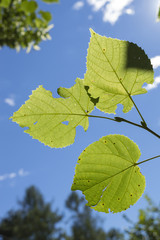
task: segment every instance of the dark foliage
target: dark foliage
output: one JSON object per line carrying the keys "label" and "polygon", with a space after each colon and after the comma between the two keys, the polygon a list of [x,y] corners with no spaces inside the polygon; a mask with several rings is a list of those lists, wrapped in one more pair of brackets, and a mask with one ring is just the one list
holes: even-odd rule
{"label": "dark foliage", "polygon": [[1,221],[0,226],[0,233],[2,237],[1,240],[10,240],[8,239],[15,240],[54,240],[58,238],[54,236],[57,236],[60,232],[56,225],[63,217],[56,212],[58,211],[52,211],[50,203],[45,203],[43,197],[39,191],[33,186],[27,189],[23,200],[19,204],[19,210],[15,211],[12,210],[8,212],[8,215]]}
{"label": "dark foliage", "polygon": [[[43,11],[39,9],[38,4],[35,0],[0,0],[0,47],[7,46],[11,48],[15,48],[18,50],[21,48],[28,48],[28,52],[32,46],[36,49],[38,49],[38,46],[41,41],[46,39],[50,39],[49,31],[50,29],[49,23],[52,18],[52,16],[50,12]],[[57,2],[53,0],[49,2]]]}

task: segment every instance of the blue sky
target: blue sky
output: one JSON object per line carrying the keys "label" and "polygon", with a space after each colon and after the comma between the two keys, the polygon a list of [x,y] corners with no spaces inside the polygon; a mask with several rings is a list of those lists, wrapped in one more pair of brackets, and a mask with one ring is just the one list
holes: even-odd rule
{"label": "blue sky", "polygon": [[[130,125],[97,119],[90,119],[90,125],[88,131],[84,132],[82,128],[78,126],[75,142],[72,146],[61,149],[52,149],[45,146],[36,140],[32,140],[30,136],[24,133],[22,128],[8,119],[28,98],[32,91],[40,85],[53,92],[53,96],[57,98],[57,87],[71,87],[77,77],[83,78],[86,68],[86,58],[88,45],[90,37],[89,27],[93,28],[99,34],[123,40],[127,40],[136,43],[143,48],[151,59],[155,69],[155,82],[152,87],[147,85],[148,93],[146,94],[134,97],[135,101],[142,113],[149,127],[160,134],[160,111],[159,113],[160,79],[159,69],[160,63],[160,50],[159,46],[160,32],[160,23],[156,22],[156,17],[158,1],[146,0],[97,0],[69,1],[61,0],[60,4],[54,5],[41,4],[44,9],[49,10],[53,13],[53,19],[54,27],[51,31],[52,40],[44,42],[40,44],[41,51],[32,50],[28,55],[23,49],[19,53],[6,47],[0,50],[0,64],[1,68],[0,85],[0,138],[1,146],[0,191],[1,195],[0,218],[11,208],[16,208],[16,201],[22,197],[26,188],[33,184],[39,188],[44,195],[47,201],[54,200],[54,206],[63,211],[64,207],[64,202],[70,192],[70,188],[72,183],[76,162],[83,149],[93,142],[108,134],[123,134],[133,140],[138,144],[142,154],[140,161],[159,154],[160,150],[158,139],[149,133]],[[159,178],[160,158],[142,165],[141,166],[141,172],[146,176],[146,188],[145,193],[148,193],[157,204],[160,200],[159,183]],[[99,213],[105,220],[104,226],[106,230],[111,227],[126,228],[126,222],[121,218],[124,212],[116,214],[103,214]],[[138,209],[146,205],[143,196],[135,205],[125,212],[131,218],[136,220]],[[136,122],[140,121],[138,114],[133,108],[125,117],[122,111],[122,105],[117,108],[117,115]],[[103,114],[95,109],[95,114]]]}

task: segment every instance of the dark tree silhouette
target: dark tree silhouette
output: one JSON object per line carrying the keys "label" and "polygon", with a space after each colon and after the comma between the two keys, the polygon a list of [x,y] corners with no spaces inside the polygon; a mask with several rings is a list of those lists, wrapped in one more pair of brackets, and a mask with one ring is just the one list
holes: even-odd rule
{"label": "dark tree silhouette", "polygon": [[86,203],[83,197],[80,197],[74,192],[70,194],[70,195],[66,202],[66,207],[72,212],[72,216],[70,220],[71,224],[71,230],[72,234],[70,238],[67,239],[72,240],[122,240],[123,238],[123,234],[121,234],[119,230],[113,229],[106,233],[102,227],[99,226],[102,225],[102,220],[98,215],[94,216],[93,217],[93,213],[91,209],[85,205]]}
{"label": "dark tree silhouette", "polygon": [[59,239],[57,234],[60,234],[60,229],[58,229],[56,225],[63,217],[56,212],[58,211],[52,211],[50,203],[45,203],[43,197],[36,187],[32,186],[27,189],[23,200],[19,202],[20,209],[14,211],[12,210],[8,212],[7,217],[1,220],[0,227],[0,231],[1,239],[4,240],[52,240]]}

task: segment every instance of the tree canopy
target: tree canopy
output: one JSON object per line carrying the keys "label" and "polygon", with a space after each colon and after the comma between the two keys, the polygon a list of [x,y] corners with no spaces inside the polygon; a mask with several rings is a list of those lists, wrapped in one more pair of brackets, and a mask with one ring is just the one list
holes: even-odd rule
{"label": "tree canopy", "polygon": [[138,221],[135,223],[133,222],[129,219],[132,225],[131,226],[126,232],[127,232],[128,238],[130,240],[140,240],[138,239],[145,240],[159,240],[160,238],[160,205],[156,205],[148,196],[145,196],[145,198],[147,202],[147,207],[143,209],[140,209],[139,212]]}
{"label": "tree canopy", "polygon": [[[37,0],[1,0],[0,3],[0,47],[7,46],[18,50],[21,48],[27,48],[28,53],[33,45],[34,50],[39,50],[39,43],[43,40],[51,39],[49,32],[53,25],[49,25],[50,20],[51,22],[52,16],[49,11],[44,11],[40,9]],[[58,0],[43,0],[44,2],[49,3],[58,2]]]}
{"label": "tree canopy", "polygon": [[147,203],[146,208],[139,210],[138,220],[134,222],[125,215],[125,219],[130,226],[125,228],[123,231],[115,228],[108,229],[106,224],[105,226],[102,218],[90,208],[86,206],[86,200],[75,192],[70,194],[65,202],[65,211],[67,208],[67,216],[59,214],[58,210],[53,211],[51,203],[46,203],[40,191],[36,187],[32,186],[25,190],[26,191],[23,199],[17,203],[19,206],[17,210],[10,210],[6,217],[2,218],[0,225],[0,239],[3,240],[141,240],[160,240],[160,205],[155,205],[149,197],[145,196]]}
{"label": "tree canopy", "polygon": [[58,229],[56,225],[63,217],[56,211],[52,211],[50,203],[45,203],[42,195],[36,187],[32,186],[26,190],[23,200],[19,202],[19,210],[10,210],[7,215],[7,217],[3,218],[0,224],[0,234],[3,240],[9,239],[16,240],[27,240],[31,239],[36,240],[55,240],[57,235]]}
{"label": "tree canopy", "polygon": [[67,240],[124,240],[123,235],[119,230],[115,229],[114,228],[109,230],[108,232],[104,231],[102,223],[103,223],[101,218],[97,215],[93,216],[93,211],[88,207],[84,204],[86,204],[84,197],[79,197],[78,193],[72,192],[74,193],[71,193],[66,202],[66,206],[71,212],[72,218],[71,216],[70,222],[72,222],[71,227],[71,237]]}

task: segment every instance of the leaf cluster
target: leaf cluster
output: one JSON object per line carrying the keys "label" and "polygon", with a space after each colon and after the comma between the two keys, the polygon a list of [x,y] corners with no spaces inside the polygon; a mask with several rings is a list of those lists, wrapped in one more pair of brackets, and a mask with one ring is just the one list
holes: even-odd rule
{"label": "leaf cluster", "polygon": [[[143,117],[134,100],[133,96],[147,92],[143,85],[145,83],[151,84],[154,80],[153,68],[149,59],[144,50],[139,47],[135,44],[127,41],[122,41],[117,39],[107,38],[96,33],[91,28],[91,37],[88,50],[87,61],[87,70],[82,80],[77,78],[74,86],[70,88],[58,88],[59,98],[54,98],[51,92],[46,90],[41,86],[34,90],[31,96],[19,110],[13,114],[12,120],[17,123],[22,127],[27,127],[26,133],[30,134],[34,138],[51,147],[59,148],[68,146],[74,142],[76,132],[76,128],[79,124],[86,131],[89,125],[89,118],[95,118],[111,120],[117,122],[125,122],[141,128],[160,138],[158,134],[149,129],[146,122]],[[87,205],[96,210],[107,213],[110,211],[116,213],[127,209],[139,199],[144,191],[145,187],[145,178],[141,173],[138,165],[151,160],[160,156],[157,156],[138,162],[141,154],[139,148],[132,140],[125,136],[115,134],[103,137],[86,148],[79,157],[76,167],[75,174],[72,186],[72,190],[81,190],[88,201]],[[124,113],[129,112],[134,106],[140,118],[140,123],[136,123],[120,117],[111,118],[107,116],[98,116],[89,114],[96,108],[107,114],[111,113],[116,114],[116,109],[118,104],[122,104]]]}
{"label": "leaf cluster", "polygon": [[[1,0],[0,3],[0,47],[7,46],[18,50],[21,48],[28,48],[28,53],[32,46],[37,50],[39,49],[38,45],[42,40],[46,40],[51,38],[49,34],[49,30],[53,27],[48,23],[51,21],[52,17],[51,13],[47,11],[40,10],[37,1],[33,0]],[[54,0],[49,1],[44,0],[44,2],[53,3],[51,2],[58,2]]]}

